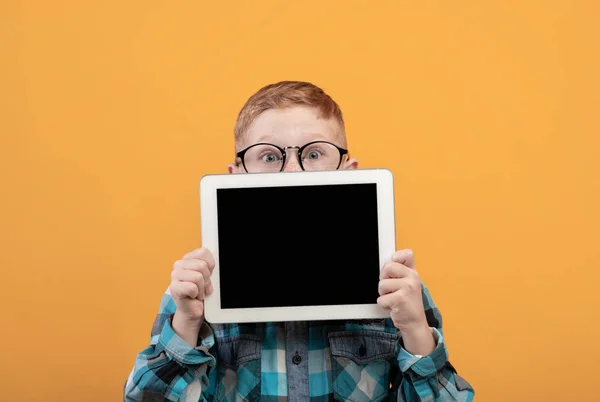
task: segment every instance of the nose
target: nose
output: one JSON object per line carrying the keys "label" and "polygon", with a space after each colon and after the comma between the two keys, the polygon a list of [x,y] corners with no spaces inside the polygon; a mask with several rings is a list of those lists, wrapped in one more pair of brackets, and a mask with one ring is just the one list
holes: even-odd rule
{"label": "nose", "polygon": [[298,157],[296,152],[288,152],[287,156],[286,157],[286,163],[284,167],[284,172],[293,172],[302,171],[302,169],[299,162]]}

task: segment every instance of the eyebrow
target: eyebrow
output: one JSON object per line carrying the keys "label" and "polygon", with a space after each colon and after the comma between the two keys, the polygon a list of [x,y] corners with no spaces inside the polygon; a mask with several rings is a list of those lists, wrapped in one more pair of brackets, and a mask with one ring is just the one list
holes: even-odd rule
{"label": "eyebrow", "polygon": [[[264,134],[266,135],[262,135],[257,139],[256,143],[265,142],[276,143],[278,139],[276,134]],[[314,141],[330,141],[330,140],[320,133],[310,133],[306,136],[312,138],[304,143],[306,143]],[[302,144],[295,144],[298,145],[304,145]]]}

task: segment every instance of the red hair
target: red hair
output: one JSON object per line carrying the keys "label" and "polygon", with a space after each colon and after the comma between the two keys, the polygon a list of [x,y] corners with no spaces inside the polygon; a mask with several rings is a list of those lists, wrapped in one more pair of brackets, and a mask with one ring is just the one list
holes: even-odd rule
{"label": "red hair", "polygon": [[312,83],[300,81],[281,81],[276,83],[270,84],[260,89],[250,97],[240,111],[234,129],[234,134],[236,142],[240,141],[254,120],[263,112],[270,109],[294,107],[295,106],[306,106],[316,108],[319,112],[319,117],[327,119],[334,118],[339,125],[342,137],[345,139],[345,125],[341,109],[337,103],[326,93],[320,88]]}

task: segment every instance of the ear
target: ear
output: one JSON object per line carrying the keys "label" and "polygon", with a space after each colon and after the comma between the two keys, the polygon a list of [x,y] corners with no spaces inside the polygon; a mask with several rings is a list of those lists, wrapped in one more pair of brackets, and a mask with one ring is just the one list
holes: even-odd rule
{"label": "ear", "polygon": [[340,170],[347,170],[354,169],[358,169],[358,160],[355,158],[351,158],[344,162],[343,162],[341,166],[340,165]]}
{"label": "ear", "polygon": [[242,165],[236,166],[235,164],[231,163],[229,163],[227,167],[227,170],[229,174],[234,174],[243,173],[245,172]]}

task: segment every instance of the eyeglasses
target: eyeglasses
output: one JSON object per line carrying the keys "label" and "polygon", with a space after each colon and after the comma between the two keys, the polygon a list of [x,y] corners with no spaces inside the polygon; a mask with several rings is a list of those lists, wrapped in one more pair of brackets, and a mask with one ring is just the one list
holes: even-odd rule
{"label": "eyeglasses", "polygon": [[291,146],[283,148],[269,143],[257,143],[237,153],[236,157],[240,159],[243,166],[247,173],[254,173],[281,172],[284,168],[287,156],[287,150],[296,149],[299,163],[301,168],[306,171],[327,170],[337,170],[342,162],[344,155],[348,155],[348,150],[326,141],[314,141],[301,146]]}

